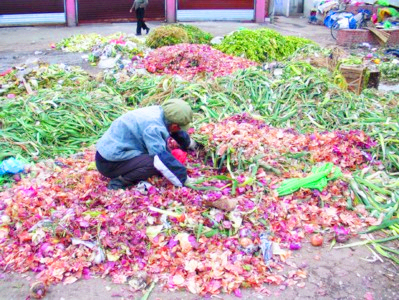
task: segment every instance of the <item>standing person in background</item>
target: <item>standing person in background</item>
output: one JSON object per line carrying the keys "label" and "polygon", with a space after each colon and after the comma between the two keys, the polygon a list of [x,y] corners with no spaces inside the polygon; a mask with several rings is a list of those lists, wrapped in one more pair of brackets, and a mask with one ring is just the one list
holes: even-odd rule
{"label": "standing person in background", "polygon": [[133,4],[130,10],[130,12],[131,14],[133,10],[135,10],[137,19],[137,24],[136,35],[141,35],[141,29],[142,29],[146,30],[146,34],[148,34],[150,30],[147,26],[144,21],[145,8],[146,8],[148,4],[148,0],[134,0]]}

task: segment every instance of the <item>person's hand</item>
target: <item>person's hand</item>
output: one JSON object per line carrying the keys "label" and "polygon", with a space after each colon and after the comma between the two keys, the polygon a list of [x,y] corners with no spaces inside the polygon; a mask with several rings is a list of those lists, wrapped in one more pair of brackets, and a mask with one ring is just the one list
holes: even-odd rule
{"label": "person's hand", "polygon": [[130,13],[132,13],[132,9],[130,9]]}
{"label": "person's hand", "polygon": [[184,184],[185,186],[189,186],[195,184],[197,180],[197,179],[192,178],[188,176],[187,177],[187,178]]}
{"label": "person's hand", "polygon": [[197,150],[204,148],[203,145],[200,144],[195,141],[191,138],[190,139],[190,143],[187,149],[190,150],[194,151]]}

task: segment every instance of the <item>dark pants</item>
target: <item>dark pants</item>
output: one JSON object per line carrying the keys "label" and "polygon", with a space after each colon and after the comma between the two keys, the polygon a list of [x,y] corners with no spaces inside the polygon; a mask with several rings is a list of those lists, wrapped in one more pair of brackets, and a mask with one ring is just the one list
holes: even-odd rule
{"label": "dark pants", "polygon": [[143,8],[138,8],[136,11],[137,23],[136,34],[141,34],[141,29],[147,30],[148,28],[145,23],[144,21],[144,17],[145,9]]}
{"label": "dark pants", "polygon": [[133,158],[129,160],[116,162],[105,160],[97,151],[96,153],[95,160],[98,171],[104,176],[112,179],[121,176],[126,186],[127,185],[131,185],[136,183],[140,181],[146,180],[152,176],[157,175],[161,175],[159,171],[154,167],[154,156],[146,154],[141,155]]}

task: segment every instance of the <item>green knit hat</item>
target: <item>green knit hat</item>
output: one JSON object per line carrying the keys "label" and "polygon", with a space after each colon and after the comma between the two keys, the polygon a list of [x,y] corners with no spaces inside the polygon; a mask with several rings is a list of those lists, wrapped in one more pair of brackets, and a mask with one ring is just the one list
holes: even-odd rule
{"label": "green knit hat", "polygon": [[182,130],[186,130],[190,128],[190,124],[193,117],[193,113],[190,105],[186,102],[180,99],[169,99],[162,104],[162,106],[166,120],[170,123],[175,123],[179,125]]}

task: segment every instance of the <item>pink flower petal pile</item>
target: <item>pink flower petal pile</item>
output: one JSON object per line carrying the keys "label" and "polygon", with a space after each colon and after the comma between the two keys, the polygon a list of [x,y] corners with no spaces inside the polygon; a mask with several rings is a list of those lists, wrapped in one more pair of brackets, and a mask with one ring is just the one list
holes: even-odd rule
{"label": "pink flower petal pile", "polygon": [[236,57],[224,54],[220,51],[215,49],[208,45],[190,44],[180,44],[173,46],[167,46],[159,48],[151,52],[144,60],[144,66],[150,73],[163,74],[170,74],[179,75],[186,79],[191,79],[195,76],[200,74],[205,75],[210,75],[214,77],[226,76],[240,69],[244,69],[252,66],[256,66],[258,64],[245,58]]}

